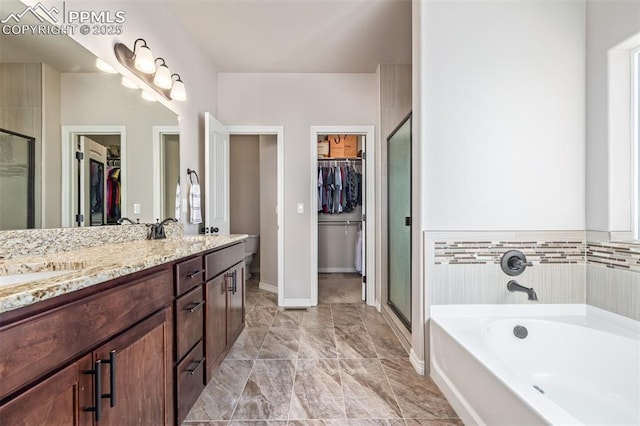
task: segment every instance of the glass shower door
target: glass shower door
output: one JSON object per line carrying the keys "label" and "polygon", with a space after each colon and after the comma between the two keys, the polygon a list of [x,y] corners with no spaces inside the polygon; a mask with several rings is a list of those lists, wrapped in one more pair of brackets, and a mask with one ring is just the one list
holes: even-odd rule
{"label": "glass shower door", "polygon": [[411,327],[411,115],[409,115],[387,139],[388,223],[388,303],[410,331]]}
{"label": "glass shower door", "polygon": [[0,230],[26,229],[35,227],[35,138],[0,128],[0,192],[3,196],[0,202]]}

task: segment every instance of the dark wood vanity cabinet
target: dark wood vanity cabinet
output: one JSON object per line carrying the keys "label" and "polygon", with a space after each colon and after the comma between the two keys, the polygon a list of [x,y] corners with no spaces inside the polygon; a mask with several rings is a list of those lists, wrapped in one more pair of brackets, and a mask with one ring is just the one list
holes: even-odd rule
{"label": "dark wood vanity cabinet", "polygon": [[38,304],[24,308],[21,319],[5,322],[0,316],[0,424],[51,425],[168,425],[173,421],[171,355],[173,349],[172,286],[171,269],[164,267],[151,273],[135,274],[63,296],[59,305],[38,313]]}
{"label": "dark wood vanity cabinet", "polygon": [[244,327],[244,243],[240,242],[186,259],[135,273],[15,310],[0,314],[0,425],[143,425],[155,426],[181,424],[214,372]]}
{"label": "dark wood vanity cabinet", "polygon": [[176,265],[176,327],[175,331],[177,352],[175,373],[176,381],[176,424],[180,425],[244,327],[244,298],[245,284],[244,243],[236,243],[184,261]]}

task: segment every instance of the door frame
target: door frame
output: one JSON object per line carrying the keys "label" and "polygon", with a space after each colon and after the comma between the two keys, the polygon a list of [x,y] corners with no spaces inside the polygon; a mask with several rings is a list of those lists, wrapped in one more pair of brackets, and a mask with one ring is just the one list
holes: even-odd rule
{"label": "door frame", "polygon": [[[121,175],[121,208],[122,216],[126,216],[127,198],[127,185],[126,126],[85,126],[63,125],[61,141],[62,143],[62,168],[61,173],[62,177],[61,190],[61,227],[75,227],[75,222],[72,217],[75,208],[74,204],[75,184],[77,180],[77,168],[72,166],[74,160],[75,142],[77,137],[83,135],[120,135],[120,151],[126,154],[121,158],[121,170],[125,171]],[[84,174],[84,164],[81,162],[80,173]]]}
{"label": "door frame", "polygon": [[317,144],[318,136],[324,134],[348,134],[365,135],[365,151],[366,155],[365,164],[366,183],[365,206],[366,219],[365,224],[365,265],[366,287],[366,305],[379,306],[379,301],[375,292],[376,275],[375,274],[377,261],[375,252],[376,242],[375,233],[376,207],[375,190],[376,186],[375,173],[375,126],[329,126],[310,126],[311,155],[309,172],[310,186],[311,234],[310,266],[311,305],[315,307],[318,303],[318,241],[317,176],[314,171],[317,170]]}
{"label": "door frame", "polygon": [[276,201],[277,205],[276,209],[277,221],[277,260],[278,274],[277,282],[278,305],[285,306],[284,293],[284,213],[284,204],[283,200],[284,192],[284,126],[236,125],[225,126],[229,132],[230,136],[239,135],[276,135],[277,151],[277,194]]}
{"label": "door frame", "polygon": [[[161,207],[163,199],[161,192],[161,180],[164,173],[164,167],[163,163],[164,157],[164,152],[162,144],[163,140],[162,135],[180,135],[180,130],[179,126],[152,126],[152,154],[153,162],[152,166],[153,186],[153,218],[160,218]],[[182,208],[182,199],[181,201],[181,210]]]}

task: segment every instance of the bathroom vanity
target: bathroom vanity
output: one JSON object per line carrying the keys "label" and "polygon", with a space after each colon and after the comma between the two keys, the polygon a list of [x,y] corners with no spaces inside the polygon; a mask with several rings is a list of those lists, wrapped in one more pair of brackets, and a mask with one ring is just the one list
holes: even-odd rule
{"label": "bathroom vanity", "polygon": [[[45,258],[74,258],[81,269],[51,279],[0,288],[0,424],[139,425],[179,425],[244,327],[244,235],[188,241],[137,241],[54,254]],[[93,255],[114,250],[111,264],[90,267]],[[23,266],[29,267],[31,260],[21,260]],[[12,262],[2,261],[5,267]]]}

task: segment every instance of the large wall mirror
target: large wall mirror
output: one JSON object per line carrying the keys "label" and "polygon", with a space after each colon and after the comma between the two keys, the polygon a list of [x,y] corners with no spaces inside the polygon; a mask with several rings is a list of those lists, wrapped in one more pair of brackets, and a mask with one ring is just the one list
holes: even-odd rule
{"label": "large wall mirror", "polygon": [[[179,137],[177,116],[161,104],[141,99],[141,90],[123,87],[121,75],[102,72],[96,68],[96,57],[65,35],[34,36],[1,34],[0,39],[0,230],[78,226],[99,226],[115,224],[124,217],[143,223],[153,222],[180,212],[176,207],[176,190],[179,174]],[[24,9],[24,5],[17,0],[1,0],[0,17]]]}

